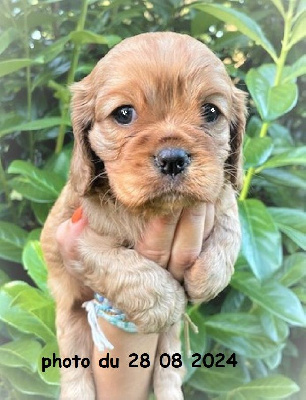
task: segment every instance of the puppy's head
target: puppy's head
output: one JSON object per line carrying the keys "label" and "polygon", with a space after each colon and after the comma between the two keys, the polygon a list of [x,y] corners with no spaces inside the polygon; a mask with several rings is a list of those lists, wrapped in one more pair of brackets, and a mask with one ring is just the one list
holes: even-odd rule
{"label": "puppy's head", "polygon": [[75,144],[71,170],[71,182],[81,196],[94,190],[102,192],[108,190],[120,202],[134,210],[144,209],[163,210],[174,204],[185,206],[198,201],[215,202],[225,181],[229,181],[235,188],[239,188],[241,175],[241,145],[245,122],[244,94],[233,86],[221,61],[202,43],[186,35],[168,33],[148,33],[124,40],[107,54],[97,65],[89,76],[73,86],[72,118],[75,137]]}

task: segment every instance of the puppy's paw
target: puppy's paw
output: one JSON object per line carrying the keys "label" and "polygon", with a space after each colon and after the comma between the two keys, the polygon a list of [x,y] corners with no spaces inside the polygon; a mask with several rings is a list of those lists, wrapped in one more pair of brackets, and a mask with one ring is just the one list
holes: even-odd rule
{"label": "puppy's paw", "polygon": [[208,301],[217,296],[228,284],[231,278],[231,276],[234,270],[232,261],[223,257],[220,253],[214,257],[210,253],[210,256],[204,254],[195,262],[193,266],[186,271],[184,277],[184,286],[188,299],[194,302],[201,302]]}
{"label": "puppy's paw", "polygon": [[183,288],[166,270],[160,270],[167,274],[167,279],[151,281],[148,286],[146,285],[138,290],[138,310],[134,309],[133,311],[128,313],[130,319],[134,322],[141,333],[158,333],[166,330],[175,323],[180,320],[184,312],[186,304],[186,296]]}

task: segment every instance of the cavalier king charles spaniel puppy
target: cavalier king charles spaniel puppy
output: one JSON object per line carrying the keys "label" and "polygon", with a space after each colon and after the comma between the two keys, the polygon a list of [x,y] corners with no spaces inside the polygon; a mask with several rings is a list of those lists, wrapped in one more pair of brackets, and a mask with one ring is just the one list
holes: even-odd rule
{"label": "cavalier king charles spaniel puppy", "polygon": [[[42,245],[49,272],[49,286],[56,302],[56,326],[61,357],[88,357],[92,354],[93,340],[83,303],[92,299],[95,292],[103,295],[133,323],[141,333],[160,332],[156,360],[163,353],[171,354],[180,352],[180,323],[187,301],[206,301],[213,298],[229,283],[240,246],[240,228],[235,195],[242,179],[242,160],[241,147],[245,123],[245,94],[233,85],[222,62],[201,42],[187,35],[169,32],[141,34],[124,40],[101,59],[90,74],[81,81],[72,85],[72,120],[75,139],[69,180],[49,215],[42,234]],[[213,230],[203,244],[201,253],[192,266],[185,271],[183,281],[179,283],[166,269],[139,254],[134,248],[152,216],[169,214],[178,207],[185,208],[204,202],[215,204],[215,217]],[[59,225],[70,217],[80,205],[89,222],[78,241],[79,260],[74,265],[74,273],[64,265],[56,238],[56,232]],[[61,372],[61,399],[91,399],[96,397],[91,368],[63,368]],[[153,387],[158,400],[182,400],[180,373],[174,368],[163,368],[156,364],[154,368]]]}

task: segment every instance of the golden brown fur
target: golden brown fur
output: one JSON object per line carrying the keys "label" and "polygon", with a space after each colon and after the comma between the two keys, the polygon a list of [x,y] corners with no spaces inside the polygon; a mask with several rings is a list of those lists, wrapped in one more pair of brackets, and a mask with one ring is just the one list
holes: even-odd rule
{"label": "golden brown fur", "polygon": [[[108,53],[97,65],[89,76],[73,86],[72,117],[75,141],[69,181],[49,216],[42,234],[42,244],[49,271],[49,284],[57,304],[57,331],[61,357],[90,357],[92,346],[91,336],[82,303],[92,298],[94,290],[103,294],[127,314],[130,320],[135,322],[141,332],[161,332],[158,352],[179,353],[178,325],[185,306],[185,293],[190,300],[201,301],[215,297],[229,282],[240,245],[240,232],[235,195],[241,179],[241,145],[245,122],[244,94],[233,86],[221,61],[204,45],[188,36],[168,32],[143,34],[123,41]],[[140,255],[133,249],[152,215],[169,213],[179,207],[187,207],[198,202],[215,203],[216,216],[213,231],[203,245],[202,253],[191,267],[185,273],[183,287],[165,269]],[[88,218],[90,228],[85,228],[79,243],[80,261],[74,265],[75,275],[70,275],[63,264],[55,238],[55,232],[60,223],[69,218],[80,204]],[[62,399],[95,399],[94,386],[89,369],[70,369],[62,371]],[[185,148],[191,155],[191,162],[187,169],[173,179],[161,174],[152,161],[154,156],[160,149],[171,146]],[[170,399],[182,399],[180,378],[174,369],[161,370],[156,364],[154,375],[154,389],[158,400]],[[110,114],[121,105],[133,105],[139,117],[129,126],[120,126]],[[215,123],[206,125],[201,114],[201,106],[205,103],[214,103],[223,113]]]}

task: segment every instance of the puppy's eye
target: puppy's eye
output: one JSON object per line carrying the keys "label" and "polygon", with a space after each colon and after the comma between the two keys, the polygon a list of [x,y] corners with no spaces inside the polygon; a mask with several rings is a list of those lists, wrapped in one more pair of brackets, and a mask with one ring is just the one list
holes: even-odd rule
{"label": "puppy's eye", "polygon": [[112,115],[116,122],[122,125],[127,125],[134,121],[136,119],[137,115],[135,110],[132,106],[128,105],[124,105],[117,108],[112,112]]}
{"label": "puppy's eye", "polygon": [[219,117],[221,113],[218,107],[210,103],[207,103],[202,106],[201,114],[202,116],[206,121],[207,123],[211,123],[216,121]]}

